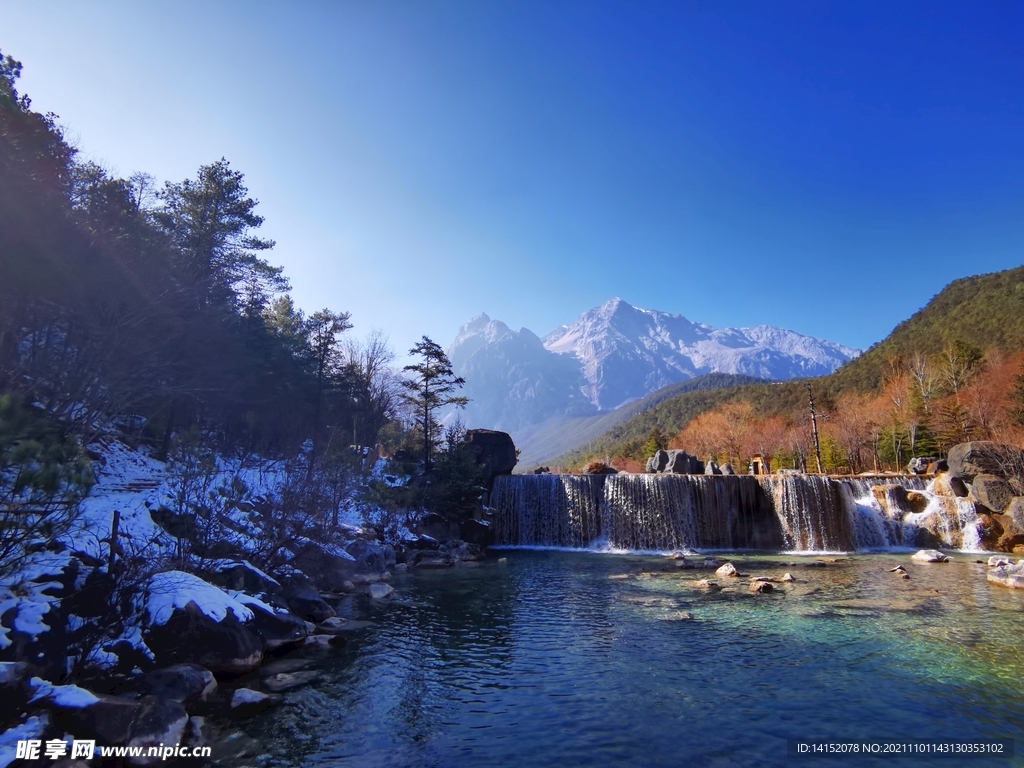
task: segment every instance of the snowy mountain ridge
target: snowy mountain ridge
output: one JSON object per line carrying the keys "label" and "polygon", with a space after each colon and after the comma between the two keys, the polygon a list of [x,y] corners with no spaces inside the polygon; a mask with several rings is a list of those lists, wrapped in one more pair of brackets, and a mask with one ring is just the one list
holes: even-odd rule
{"label": "snowy mountain ridge", "polygon": [[506,324],[482,314],[461,327],[448,352],[455,371],[467,380],[465,394],[472,399],[463,420],[469,425],[513,431],[555,416],[579,416],[608,411],[676,382],[714,372],[740,374],[774,380],[826,375],[860,354],[860,350],[769,325],[721,329],[691,321],[682,315],[635,307],[618,297],[581,314],[573,323],[560,326],[542,339],[526,328],[513,332]]}

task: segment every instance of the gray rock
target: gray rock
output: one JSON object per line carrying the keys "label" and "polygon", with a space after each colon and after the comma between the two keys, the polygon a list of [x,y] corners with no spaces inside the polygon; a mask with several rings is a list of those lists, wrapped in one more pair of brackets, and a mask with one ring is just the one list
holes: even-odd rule
{"label": "gray rock", "polygon": [[750,583],[749,588],[749,592],[760,593],[769,593],[775,591],[771,582],[756,580]]}
{"label": "gray rock", "polygon": [[722,476],[723,475],[736,475],[733,466],[729,463],[725,463],[720,466]]}
{"label": "gray rock", "polygon": [[262,681],[262,685],[273,693],[280,693],[310,684],[320,678],[320,673],[315,671],[307,670],[309,671],[283,672],[265,677]]}
{"label": "gray rock", "polygon": [[481,547],[486,547],[493,543],[493,532],[491,526],[480,521],[470,518],[461,523],[459,529],[459,538],[465,542]]}
{"label": "gray rock", "polygon": [[464,443],[473,454],[477,463],[481,469],[483,484],[490,489],[496,476],[511,474],[518,461],[516,450],[512,437],[508,433],[494,430],[482,429],[471,429],[466,432]]}
{"label": "gray rock", "polygon": [[289,611],[268,611],[250,603],[248,607],[253,611],[253,618],[248,624],[260,637],[265,647],[269,650],[274,650],[287,646],[301,643],[308,634],[306,623],[303,619]]}
{"label": "gray rock", "polygon": [[925,550],[921,550],[912,555],[911,559],[919,562],[934,563],[943,563],[948,562],[949,558],[945,555],[938,551],[933,549],[929,549]]}
{"label": "gray rock", "polygon": [[714,475],[721,475],[722,471],[716,461],[709,461],[705,463],[704,474],[709,476]]}
{"label": "gray rock", "polygon": [[923,474],[927,473],[930,466],[931,465],[938,461],[938,457],[916,457],[911,459],[908,465],[908,472],[915,474]]}
{"label": "gray rock", "polygon": [[947,460],[951,474],[971,483],[977,475],[986,474],[1006,478],[1024,470],[1024,451],[1014,446],[987,441],[974,441],[954,446],[949,452]]}
{"label": "gray rock", "polygon": [[217,690],[217,682],[212,672],[205,668],[196,664],[178,664],[165,668],[154,670],[142,676],[139,681],[140,687],[146,694],[175,701],[187,705],[208,701],[210,696]]}
{"label": "gray rock", "polygon": [[262,640],[254,631],[241,622],[230,612],[219,622],[205,615],[195,603],[189,603],[182,609],[176,609],[165,624],[148,627],[144,636],[147,645],[153,652],[158,664],[195,663],[215,673],[240,674],[256,669],[262,660],[264,648]]}
{"label": "gray rock", "polygon": [[206,744],[207,740],[207,735],[206,718],[201,716],[193,716],[189,718],[188,725],[189,741],[192,746],[202,746]]}
{"label": "gray rock", "polygon": [[119,696],[98,695],[99,700],[95,703],[85,707],[60,711],[56,713],[55,720],[58,726],[67,731],[86,738],[94,738],[98,743],[110,745],[123,745],[128,741],[130,728],[141,708],[141,703],[138,699]]}
{"label": "gray rock", "polygon": [[669,452],[669,459],[666,467],[664,471],[675,474],[704,474],[705,469],[702,461],[682,450],[673,450]]}
{"label": "gray rock", "polygon": [[311,585],[300,582],[289,582],[285,587],[284,596],[291,610],[302,619],[314,622],[320,622],[335,615],[335,611],[325,602],[317,591]]}
{"label": "gray rock", "polygon": [[1012,565],[1014,564],[1012,559],[1002,556],[993,555],[989,557],[987,564],[990,567],[994,567]]}
{"label": "gray rock", "polygon": [[407,562],[409,568],[434,568],[449,567],[455,564],[456,560],[450,553],[431,550],[417,550],[409,554]]}
{"label": "gray rock", "polygon": [[796,581],[795,577],[792,576],[792,574],[787,572],[783,575],[782,580],[784,582],[794,582]]}
{"label": "gray rock", "polygon": [[694,585],[696,588],[714,591],[715,590],[720,590],[721,588],[718,584],[707,579],[701,579],[694,583]]}
{"label": "gray rock", "polygon": [[313,649],[326,649],[345,644],[346,640],[341,635],[318,634],[308,636],[304,642],[303,646]]}
{"label": "gray rock", "polygon": [[669,452],[665,450],[658,450],[648,461],[647,470],[648,472],[657,473],[661,473],[665,471],[669,461]]}
{"label": "gray rock", "polygon": [[371,599],[382,599],[387,597],[395,591],[394,588],[387,584],[383,583],[375,583],[369,585],[368,592]]}
{"label": "gray rock", "polygon": [[233,712],[242,715],[250,715],[263,711],[280,702],[282,697],[247,688],[239,688],[233,693],[230,705]]}
{"label": "gray rock", "polygon": [[290,673],[308,669],[314,666],[318,663],[315,659],[305,658],[284,658],[269,663],[262,666],[259,671],[261,676],[269,676],[281,673]]}
{"label": "gray rock", "polygon": [[977,474],[971,484],[971,498],[977,503],[996,513],[1002,513],[1014,499],[1014,493],[1008,481],[998,476],[986,474]]}
{"label": "gray rock", "polygon": [[716,575],[723,578],[730,577],[738,577],[739,575],[738,571],[732,563],[727,563],[716,569]]}
{"label": "gray rock", "polygon": [[[185,727],[188,722],[188,714],[179,702],[152,696],[143,697],[136,719],[130,725],[127,746],[148,748],[163,745],[173,746],[181,742]],[[163,758],[144,755],[129,758],[129,762],[135,765],[149,765],[161,762]]]}
{"label": "gray rock", "polygon": [[987,581],[1013,589],[1024,589],[1024,562],[1012,565],[1002,565],[989,570],[987,574]]}

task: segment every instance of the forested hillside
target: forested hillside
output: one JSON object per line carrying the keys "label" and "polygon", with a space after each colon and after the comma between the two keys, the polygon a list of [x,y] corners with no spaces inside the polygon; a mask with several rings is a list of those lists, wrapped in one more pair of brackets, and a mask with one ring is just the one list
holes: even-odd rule
{"label": "forested hillside", "polygon": [[[1024,346],[1024,266],[1010,270],[956,280],[889,336],[832,375],[808,381],[750,385],[704,392],[690,392],[664,400],[574,451],[552,460],[558,466],[579,467],[594,459],[606,459],[625,469],[639,470],[654,445],[679,448],[743,465],[754,452],[774,457],[776,466],[793,466],[817,468],[816,452],[822,452],[822,470],[843,471],[901,467],[911,456],[938,455],[957,441],[985,438],[1019,442],[1024,421],[1024,375],[1020,353]],[[815,397],[822,434],[818,451],[813,447],[810,420],[810,397]]]}
{"label": "forested hillside", "polygon": [[257,235],[263,220],[241,174],[223,158],[200,168],[194,178],[161,184],[142,172],[122,180],[84,159],[65,139],[55,116],[38,114],[16,87],[21,65],[8,57],[0,59],[0,386],[87,441],[92,427],[120,418],[125,432],[167,454],[172,434],[200,425],[226,448],[282,452],[311,439],[315,455],[336,442],[371,444],[393,413],[395,392],[387,366],[391,354],[379,337],[361,345],[344,341],[342,334],[353,325],[347,312],[325,309],[306,316],[289,300],[287,278],[268,259],[275,243]]}

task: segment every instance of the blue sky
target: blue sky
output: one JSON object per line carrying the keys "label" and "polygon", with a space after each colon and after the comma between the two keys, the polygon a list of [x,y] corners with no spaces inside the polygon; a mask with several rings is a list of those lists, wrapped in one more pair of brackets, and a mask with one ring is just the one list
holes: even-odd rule
{"label": "blue sky", "polygon": [[382,328],[401,352],[424,333],[447,345],[460,324],[481,311],[542,334],[613,296],[722,327],[767,323],[863,348],[879,340],[955,278],[1024,264],[1024,5],[1019,3],[487,2],[11,2],[0,0],[0,49],[25,63],[21,86],[39,110],[57,112],[85,154],[123,175],[142,169],[162,180],[181,180],[222,155],[244,174],[277,247],[269,259],[286,267],[299,306],[352,311],[357,333]]}

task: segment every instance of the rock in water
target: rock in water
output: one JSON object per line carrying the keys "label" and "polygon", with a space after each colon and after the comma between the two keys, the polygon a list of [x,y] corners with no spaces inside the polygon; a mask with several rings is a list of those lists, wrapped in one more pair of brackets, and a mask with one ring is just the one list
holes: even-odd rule
{"label": "rock in water", "polygon": [[247,688],[238,688],[233,694],[230,705],[232,711],[245,715],[258,713],[281,701],[282,697]]}
{"label": "rock in water", "polygon": [[948,562],[949,558],[945,555],[938,551],[933,549],[921,550],[914,554],[911,559],[921,562],[932,563],[941,563]]}
{"label": "rock in water", "polygon": [[1016,589],[1024,589],[1024,560],[1013,565],[1001,565],[988,571],[987,578],[989,582]]}
{"label": "rock in water", "polygon": [[738,571],[732,563],[726,563],[716,570],[716,575],[720,577],[738,577],[739,575]]}
{"label": "rock in water", "polygon": [[769,593],[774,591],[774,587],[770,582],[764,581],[752,581],[749,586],[749,591],[756,593]]}
{"label": "rock in water", "polygon": [[788,572],[783,575],[782,580],[784,582],[794,582],[797,580]]}
{"label": "rock in water", "polygon": [[387,584],[383,583],[375,583],[369,585],[368,591],[371,598],[374,599],[381,599],[388,596],[395,591],[394,588]]}
{"label": "rock in water", "polygon": [[280,693],[309,684],[319,679],[320,675],[317,671],[309,671],[284,672],[269,676],[263,679],[262,685],[274,693]]}
{"label": "rock in water", "polygon": [[707,579],[702,579],[694,583],[694,586],[697,588],[709,590],[718,590],[722,588],[718,584]]}

